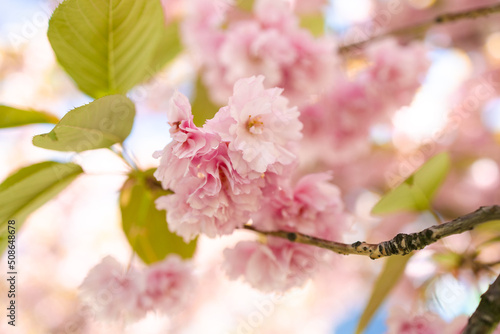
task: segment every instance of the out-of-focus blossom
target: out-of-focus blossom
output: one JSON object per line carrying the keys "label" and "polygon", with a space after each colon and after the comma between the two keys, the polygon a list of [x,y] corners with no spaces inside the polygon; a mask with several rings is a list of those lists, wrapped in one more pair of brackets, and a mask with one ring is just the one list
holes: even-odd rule
{"label": "out-of-focus blossom", "polygon": [[80,287],[82,300],[84,300],[98,316],[110,321],[121,320],[136,320],[145,316],[148,311],[160,311],[168,315],[176,312],[186,306],[194,284],[194,277],[190,265],[182,260],[176,255],[170,255],[165,260],[156,263],[142,271],[132,268],[126,269],[111,256],[107,256],[97,265],[91,269]]}
{"label": "out-of-focus blossom", "polygon": [[246,241],[240,242],[233,248],[224,250],[226,272],[231,279],[236,279],[241,276],[253,287],[267,292],[274,291],[284,291],[294,287],[303,285],[312,275],[317,269],[319,262],[319,255],[316,255],[315,249],[307,245],[295,244],[283,239],[269,238],[267,244],[254,241]]}
{"label": "out-of-focus blossom", "polygon": [[[206,17],[195,13],[187,18],[183,34],[186,44],[204,56],[199,61],[204,68],[204,80],[214,100],[222,104],[226,101],[236,80],[246,77],[262,74],[266,75],[266,87],[279,87],[284,89],[284,94],[295,105],[305,104],[311,96],[318,94],[332,83],[337,60],[333,42],[328,38],[315,39],[308,31],[301,29],[288,1],[279,0],[277,1],[261,0],[255,2],[253,15],[230,22],[228,29],[222,30],[220,19],[208,23]],[[212,1],[212,6],[216,6],[216,1]]]}
{"label": "out-of-focus blossom", "polygon": [[339,240],[348,222],[349,218],[344,211],[344,205],[341,198],[339,189],[334,185],[328,182],[332,178],[330,174],[323,173],[305,175],[297,183],[293,190],[284,188],[263,204],[261,210],[253,215],[253,221],[255,226],[262,230],[270,231],[275,230],[281,230],[294,231],[327,239],[334,240]]}
{"label": "out-of-focus blossom", "polygon": [[367,86],[372,86],[375,94],[381,99],[385,110],[380,110],[390,114],[402,106],[408,105],[411,101],[417,90],[421,85],[423,77],[429,67],[430,62],[427,58],[427,49],[422,43],[414,42],[404,47],[399,45],[395,39],[386,39],[368,46],[365,52],[371,64],[367,71],[363,72],[360,81],[366,82]]}
{"label": "out-of-focus blossom", "polygon": [[317,102],[302,109],[301,120],[304,124],[305,150],[315,149],[313,145],[309,145],[307,141],[326,143],[331,153],[325,154],[325,145],[315,146],[320,148],[317,158],[331,165],[342,163],[353,160],[368,151],[370,143],[369,137],[371,127],[378,123],[387,122],[394,113],[401,107],[410,103],[414,95],[421,84],[421,80],[429,65],[425,53],[425,49],[421,44],[415,43],[405,46],[399,46],[395,40],[390,39],[375,43],[369,47],[366,52],[368,67],[359,71],[354,78],[337,76],[335,87],[321,96]]}
{"label": "out-of-focus blossom", "polygon": [[140,299],[141,305],[147,309],[161,310],[167,314],[171,314],[180,311],[186,306],[188,302],[195,283],[192,273],[192,268],[177,255],[171,255],[165,260],[154,264],[147,268],[145,272],[145,289]]}
{"label": "out-of-focus blossom", "polygon": [[[437,314],[430,312],[425,312],[418,314],[412,314],[399,307],[396,307],[391,310],[390,315],[387,321],[388,329],[388,334],[461,334],[467,324],[469,317],[464,315],[455,318],[452,322],[448,323],[442,319]],[[500,334],[500,326],[495,331],[494,329],[493,334]]]}
{"label": "out-of-focus blossom", "polygon": [[317,13],[320,12],[327,3],[327,1],[325,0],[296,0],[292,1],[293,8],[296,13],[303,14]]}
{"label": "out-of-focus blossom", "polygon": [[440,334],[444,332],[443,330],[447,327],[447,323],[434,313],[428,312],[416,315],[413,315],[401,308],[396,307],[391,310],[388,320],[387,318],[388,334]]}
{"label": "out-of-focus blossom", "polygon": [[107,256],[100,263],[90,270],[87,276],[80,287],[82,299],[89,303],[95,311],[96,315],[108,320],[127,319],[131,320],[140,318],[144,316],[147,310],[142,307],[139,302],[141,295],[144,290],[145,284],[143,277],[133,270],[128,271],[111,256]]}

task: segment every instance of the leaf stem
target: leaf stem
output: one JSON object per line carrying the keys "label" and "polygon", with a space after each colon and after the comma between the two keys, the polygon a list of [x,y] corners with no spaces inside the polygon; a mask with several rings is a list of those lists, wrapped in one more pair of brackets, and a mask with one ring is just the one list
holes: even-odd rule
{"label": "leaf stem", "polygon": [[128,166],[134,170],[138,171],[139,170],[136,163],[135,162],[130,156],[127,152],[125,148],[120,144],[117,144],[113,146],[109,148],[109,149],[124,161]]}

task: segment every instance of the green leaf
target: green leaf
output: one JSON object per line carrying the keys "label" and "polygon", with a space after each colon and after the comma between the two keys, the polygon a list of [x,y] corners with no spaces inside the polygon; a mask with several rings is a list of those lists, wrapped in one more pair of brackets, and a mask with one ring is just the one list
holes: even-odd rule
{"label": "green leaf", "polygon": [[67,113],[55,127],[49,133],[38,135],[33,138],[33,145],[40,147],[60,151],[74,151],[78,152],[95,149],[108,147],[116,143],[123,142],[129,134],[132,128],[135,114],[135,106],[128,98],[122,95],[112,95],[103,97],[88,104],[74,109]]}
{"label": "green leaf", "polygon": [[2,105],[0,105],[0,128],[15,127],[29,124],[42,123],[50,123],[55,124],[60,120],[55,116],[45,112],[32,110],[24,110],[10,107]]}
{"label": "green leaf", "polygon": [[255,0],[239,0],[237,1],[236,2],[236,6],[240,9],[244,11],[251,12],[253,8]]}
{"label": "green leaf", "polygon": [[206,120],[214,117],[214,116],[220,108],[220,107],[213,103],[205,86],[202,81],[200,77],[197,77],[195,89],[196,90],[194,99],[192,103],[193,120],[196,126],[202,126]]}
{"label": "green leaf", "polygon": [[400,185],[382,197],[372,210],[372,214],[383,214],[406,210],[411,211],[424,211],[430,209],[433,196],[445,178],[450,168],[450,159],[448,153],[442,153],[435,156],[428,161],[419,169],[409,177]]}
{"label": "green leaf", "polygon": [[154,168],[145,172],[132,174],[125,183],[120,194],[120,206],[122,217],[122,226],[125,234],[131,246],[143,261],[148,264],[163,260],[169,254],[177,254],[184,258],[191,258],[195,252],[196,246],[196,240],[192,241],[187,245],[182,238],[169,231],[165,215],[165,211],[160,211],[156,209],[154,202],[160,196],[170,194],[161,188],[161,184],[153,177]]}
{"label": "green leaf", "polygon": [[493,220],[476,226],[474,230],[477,232],[485,233],[487,234],[496,233],[500,232],[500,220]]}
{"label": "green leaf", "polygon": [[179,22],[173,22],[163,28],[160,42],[150,64],[149,70],[148,77],[150,77],[156,73],[161,70],[179,54],[182,50],[182,44],[179,35]]}
{"label": "green leaf", "polygon": [[403,256],[392,256],[386,259],[383,270],[379,275],[375,283],[368,303],[360,319],[356,330],[356,334],[361,334],[371,320],[373,316],[391,291],[396,285],[403,274],[407,263],[412,254],[410,254]]}
{"label": "green leaf", "polygon": [[164,27],[163,11],[159,0],[65,0],[56,8],[49,22],[48,37],[58,61],[83,92],[95,98],[110,94],[125,93],[148,76],[149,68],[159,45]]}
{"label": "green leaf", "polygon": [[8,232],[7,229],[8,220],[15,220],[16,234],[27,216],[60,192],[65,188],[79,175],[83,172],[80,166],[72,163],[60,163],[51,161],[47,161],[23,168],[7,178],[0,186],[0,252],[5,249]]}
{"label": "green leaf", "polygon": [[323,13],[319,12],[320,13],[316,13],[304,15],[300,17],[300,26],[310,31],[312,35],[317,37],[323,35],[325,31],[325,19]]}

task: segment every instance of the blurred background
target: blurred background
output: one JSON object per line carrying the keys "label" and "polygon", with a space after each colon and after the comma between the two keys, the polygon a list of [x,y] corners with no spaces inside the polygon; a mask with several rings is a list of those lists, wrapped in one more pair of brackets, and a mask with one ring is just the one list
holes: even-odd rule
{"label": "blurred background", "polygon": [[[174,319],[154,314],[124,328],[123,324],[103,323],[92,317],[78,299],[78,289],[89,270],[108,254],[125,264],[130,261],[131,250],[121,229],[118,195],[128,171],[127,166],[108,150],[103,149],[76,154],[56,152],[35,147],[30,143],[33,135],[49,132],[54,125],[29,125],[0,130],[0,181],[21,167],[45,160],[80,163],[86,172],[55,198],[31,215],[18,235],[18,315],[16,329],[0,321],[0,332],[5,333],[245,333],[353,333],[381,264],[366,259],[350,258],[333,255],[336,268],[325,267],[317,278],[302,288],[283,294],[263,294],[240,281],[229,281],[221,270],[222,250],[249,236],[248,232],[240,232],[233,236],[214,239],[200,238],[194,262],[201,282],[193,306]],[[413,151],[434,134],[450,125],[449,116],[471,86],[478,85],[479,74],[495,71],[500,65],[500,20],[496,19],[461,22],[432,29],[422,38],[429,48],[430,69],[421,88],[410,105],[397,111],[390,126],[381,124],[372,128],[372,141],[380,146],[390,144],[399,152],[397,164],[403,163],[405,154]],[[93,100],[78,90],[73,81],[57,64],[46,35],[50,15],[59,2],[54,0],[0,0],[0,104],[16,107],[47,111],[61,117],[68,111]],[[449,215],[465,213],[497,200],[499,182],[497,133],[500,129],[500,101],[497,86],[475,109],[474,116],[459,125],[461,130],[439,143],[453,152],[481,150],[476,156],[467,154],[469,161],[465,167],[451,175],[438,200],[447,208],[459,207]],[[158,163],[151,155],[166,145],[169,139],[166,112],[169,97],[176,88],[190,95],[196,73],[187,55],[180,55],[173,64],[156,76],[154,80],[134,89],[129,95],[137,106],[137,115],[132,133],[125,143],[126,149],[142,169],[155,167]],[[382,15],[391,1],[373,0],[332,0],[324,5],[327,30],[338,37],[341,45],[357,42],[359,36],[368,36],[379,23],[381,32],[400,28],[431,18],[439,13],[499,2],[490,1],[401,0],[402,12],[388,19]],[[463,279],[450,271],[441,274],[431,283],[429,308],[448,320],[475,309],[481,291],[487,286],[489,279]],[[345,195],[348,208],[356,214],[357,220],[346,240],[354,241],[366,235],[364,230],[376,228],[382,221],[369,216],[369,210],[381,195],[367,188]],[[406,271],[408,279],[399,286],[398,299],[408,293],[405,285],[417,285],[437,272],[437,265],[428,259],[435,253],[423,251],[413,258]],[[366,333],[384,333],[388,309],[384,305]],[[451,238],[445,246],[459,252],[472,243],[468,234]],[[417,229],[427,217],[412,217],[411,229]],[[5,300],[7,286],[4,278],[0,282],[0,302]],[[474,121],[479,133],[471,133],[468,128]],[[6,268],[5,253],[0,266]]]}

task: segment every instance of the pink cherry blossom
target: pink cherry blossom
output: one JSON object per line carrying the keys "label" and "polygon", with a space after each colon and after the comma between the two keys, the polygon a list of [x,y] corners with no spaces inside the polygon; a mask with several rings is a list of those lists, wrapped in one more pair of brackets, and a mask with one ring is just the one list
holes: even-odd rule
{"label": "pink cherry blossom", "polygon": [[322,38],[316,39],[306,30],[300,28],[289,1],[275,0],[261,0],[254,4],[253,15],[228,22],[229,29],[222,29],[206,23],[207,19],[194,14],[188,18],[184,35],[187,44],[200,51],[204,56],[200,61],[204,67],[203,79],[214,100],[221,104],[225,103],[236,80],[255,75],[266,74],[266,88],[279,87],[284,89],[284,95],[295,105],[300,106],[332,84],[338,60],[334,48],[334,44],[331,38]]}
{"label": "pink cherry blossom", "polygon": [[375,94],[383,92],[388,98],[385,102],[385,108],[393,110],[410,103],[416,91],[421,85],[423,79],[423,75],[426,73],[430,63],[426,55],[427,49],[422,43],[414,42],[406,46],[400,46],[395,39],[387,39],[371,45],[365,51],[371,63],[368,71],[364,72],[362,76],[367,76],[366,81],[376,88]]}
{"label": "pink cherry blossom", "polygon": [[350,219],[344,212],[344,205],[341,198],[339,189],[334,185],[328,182],[332,178],[330,174],[326,173],[318,173],[304,176],[297,183],[293,191],[285,187],[268,199],[257,213],[253,215],[253,221],[256,227],[263,230],[280,230],[295,231],[310,235],[333,240],[339,240]]}
{"label": "pink cherry blossom", "polygon": [[198,156],[203,156],[216,149],[220,143],[220,139],[217,135],[202,130],[196,127],[193,122],[193,116],[191,112],[191,107],[187,98],[178,92],[175,92],[170,101],[170,107],[167,113],[171,127],[170,132],[173,141],[161,151],[155,152],[153,156],[161,159],[159,167],[155,173],[155,177],[162,182],[162,186],[166,189],[172,188],[176,188],[175,183],[180,181],[188,172],[189,163]]}
{"label": "pink cherry blossom", "polygon": [[[245,91],[240,93],[235,87],[235,100],[244,110],[233,110],[227,117],[226,113],[233,106],[221,109],[212,122],[201,128],[196,127],[193,123],[189,102],[186,97],[178,93],[174,94],[168,114],[171,126],[170,133],[173,140],[162,151],[156,152],[154,156],[161,159],[155,177],[162,182],[162,186],[173,191],[173,195],[160,197],[156,202],[157,208],[167,210],[167,219],[170,229],[180,235],[187,241],[192,239],[201,232],[211,237],[232,233],[235,228],[240,227],[250,219],[250,214],[259,208],[261,189],[265,181],[259,178],[252,180],[242,175],[246,170],[237,166],[247,167],[247,162],[240,158],[240,153],[230,149],[233,143],[229,132],[220,126],[226,123],[216,120],[227,118],[231,124],[230,129],[239,124],[228,116],[241,117],[239,113],[255,106],[258,115],[260,109],[267,108],[263,111],[274,112],[278,115],[274,118],[265,115],[264,119],[271,121],[288,111],[282,104],[287,102],[285,98],[273,96],[262,88],[262,81],[252,83],[250,79]],[[276,142],[277,151],[295,158],[290,152],[286,150],[284,140],[278,135],[272,138],[273,134],[267,133],[263,137]],[[279,156],[279,161],[272,160],[273,163],[292,163]],[[292,111],[294,119],[298,126],[297,113]],[[298,130],[292,136],[301,136]],[[274,142],[268,141],[267,145],[272,146]],[[249,141],[255,140],[249,135]]]}
{"label": "pink cherry blossom", "polygon": [[145,274],[145,288],[144,292],[141,296],[140,302],[145,308],[159,310],[169,314],[177,312],[186,306],[189,300],[195,282],[192,273],[192,268],[177,255],[170,255],[163,261],[155,263],[146,269]]}
{"label": "pink cherry blossom", "polygon": [[[170,229],[178,234],[188,241],[194,238],[198,233],[203,233],[210,237],[226,234],[231,234],[235,228],[242,227],[250,217],[250,213],[255,211],[259,208],[260,186],[260,180],[252,181],[241,177],[232,167],[227,151],[227,146],[223,144],[216,149],[205,155],[199,156],[189,162],[186,175],[173,183],[171,188],[175,193],[171,195],[160,197],[156,202],[157,208],[167,210],[167,219]],[[169,179],[168,184],[172,184]]]}
{"label": "pink cherry blossom", "polygon": [[82,299],[90,305],[97,315],[109,320],[136,320],[145,316],[148,311],[158,311],[171,315],[186,306],[195,283],[191,265],[183,261],[178,255],[170,255],[165,260],[158,262],[143,270],[138,270],[132,267],[127,270],[111,256],[105,257],[100,263],[90,270],[80,288]]}
{"label": "pink cherry blossom", "polygon": [[302,286],[312,275],[317,269],[319,262],[319,256],[322,252],[310,247],[310,246],[292,243],[286,240],[270,238],[267,244],[254,241],[244,241],[240,242],[233,248],[224,250],[225,262],[224,268],[231,279],[236,279],[241,276],[253,287],[267,292],[274,291],[284,291],[294,287]]}
{"label": "pink cherry blossom", "polygon": [[446,322],[437,315],[431,312],[427,312],[417,315],[413,315],[401,308],[397,307],[391,310],[387,323],[388,327],[388,334],[441,334],[447,326]]}
{"label": "pink cherry blossom", "polygon": [[[316,102],[301,109],[301,120],[304,125],[304,139],[302,152],[308,151],[310,156],[318,140],[324,143],[318,152],[316,158],[330,165],[338,165],[353,161],[369,151],[370,145],[370,130],[375,124],[388,123],[390,119],[398,109],[406,105],[410,104],[422,81],[422,76],[430,65],[426,57],[426,49],[422,44],[414,43],[403,47],[391,38],[380,42],[373,43],[367,48],[366,55],[368,66],[360,70],[352,77],[337,75],[334,87],[320,97]],[[329,154],[325,154],[325,144],[328,148]]]}
{"label": "pink cherry blossom", "polygon": [[282,90],[277,88],[271,89],[264,89],[263,82],[265,77],[259,76],[238,80],[234,86],[234,91],[227,108],[222,108],[213,120],[207,122],[207,128],[217,130],[224,141],[229,141],[228,152],[235,170],[241,175],[253,178],[260,177],[262,173],[269,171],[278,173],[282,170],[282,166],[292,164],[297,158],[292,151],[294,143],[300,139],[302,125],[298,119],[299,113],[296,108],[289,108],[287,99],[280,95]]}
{"label": "pink cherry blossom", "polygon": [[87,276],[80,287],[82,299],[88,302],[98,316],[108,320],[127,319],[137,319],[144,316],[147,310],[141,307],[139,302],[144,286],[144,282],[140,274],[133,270],[128,271],[111,256],[107,256],[100,263],[90,270]]}

